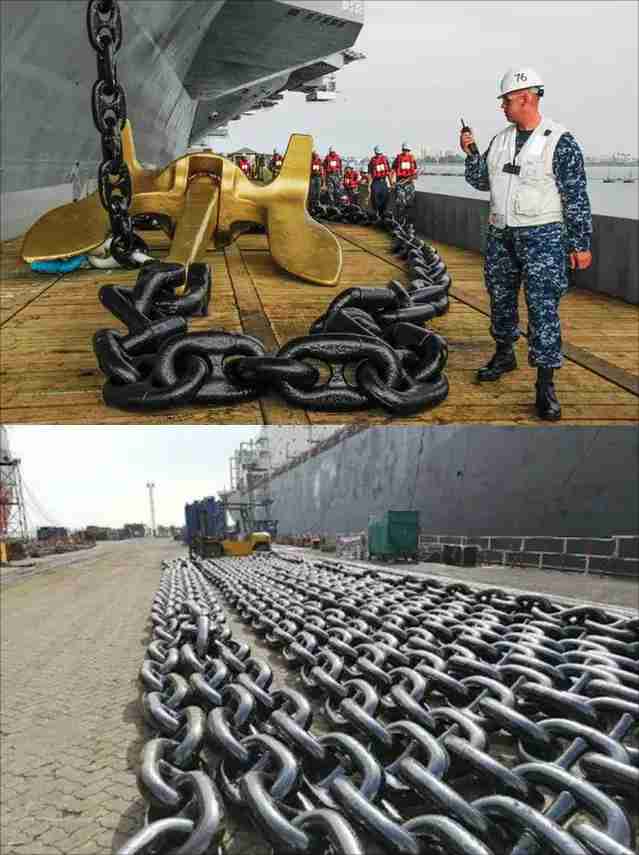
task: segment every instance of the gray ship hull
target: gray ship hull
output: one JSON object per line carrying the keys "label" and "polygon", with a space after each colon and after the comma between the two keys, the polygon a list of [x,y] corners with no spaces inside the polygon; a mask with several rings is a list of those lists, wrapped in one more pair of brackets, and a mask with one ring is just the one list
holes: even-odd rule
{"label": "gray ship hull", "polygon": [[[162,165],[185,153],[186,149],[250,109],[271,108],[286,91],[311,91],[321,75],[333,72],[360,56],[351,50],[363,23],[363,4],[331,0],[141,0],[120,0],[124,32],[123,46],[118,56],[118,75],[125,89],[139,159],[146,164]],[[88,40],[85,20],[86,0],[5,0],[0,4],[2,81],[2,239],[20,235],[42,212],[71,200],[68,170],[79,160],[83,179],[94,179],[101,156],[98,133],[93,124],[90,106],[91,89],[96,77],[96,58]]]}
{"label": "gray ship hull", "polygon": [[559,429],[436,426],[409,428],[370,428],[347,438],[271,479],[272,517],[278,520],[280,535],[351,533],[366,530],[369,515],[392,508],[419,510],[423,533],[475,536],[511,536],[603,537],[635,534],[639,509],[638,484],[634,473],[639,452],[639,437],[634,427],[581,428]]}

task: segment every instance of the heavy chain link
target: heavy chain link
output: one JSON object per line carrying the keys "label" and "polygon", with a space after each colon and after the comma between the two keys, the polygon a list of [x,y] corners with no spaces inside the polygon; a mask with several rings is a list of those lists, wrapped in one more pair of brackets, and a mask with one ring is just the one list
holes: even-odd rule
{"label": "heavy chain link", "polygon": [[[408,262],[411,279],[406,288],[394,280],[385,288],[352,287],[334,298],[324,315],[313,323],[308,335],[288,342],[275,353],[267,354],[262,343],[252,336],[220,331],[188,332],[184,315],[205,314],[211,291],[210,268],[203,264],[192,264],[189,268],[186,297],[175,298],[172,291],[185,280],[183,266],[157,261],[145,263],[132,290],[118,285],[103,286],[99,294],[101,302],[129,328],[128,336],[109,329],[97,331],[93,346],[101,369],[108,378],[102,393],[106,404],[124,409],[145,411],[187,404],[229,405],[253,400],[272,390],[289,403],[310,409],[340,412],[378,406],[395,415],[411,415],[446,399],[449,384],[443,372],[448,356],[446,340],[421,325],[448,310],[449,273],[436,251],[416,238],[414,232],[391,217],[379,223],[392,232],[393,250]],[[327,367],[328,379],[323,379],[316,363]]]}
{"label": "heavy chain link", "polygon": [[[593,855],[599,853],[631,854],[636,832],[636,794],[639,778],[637,727],[639,720],[639,622],[593,607],[565,608],[543,596],[472,587],[431,578],[390,577],[338,562],[262,554],[250,558],[166,563],[152,609],[153,635],[141,671],[145,717],[157,735],[145,745],[139,776],[140,789],[149,804],[146,827],[121,848],[118,855],[152,852],[209,853],[223,840],[225,808],[251,818],[260,834],[277,852],[366,853],[506,855]],[[274,686],[271,666],[233,637],[218,595],[299,675],[302,691]],[[328,722],[329,732],[313,732],[313,716]]]}
{"label": "heavy chain link", "polygon": [[98,78],[93,87],[91,101],[93,120],[101,138],[102,160],[98,170],[98,190],[102,205],[109,215],[112,237],[110,252],[117,262],[124,267],[138,267],[139,263],[133,260],[132,255],[137,251],[147,254],[148,248],[142,239],[134,232],[131,218],[128,212],[132,199],[132,182],[127,163],[123,158],[121,132],[127,119],[126,93],[117,78],[116,57],[122,43],[123,34],[121,14],[117,0],[89,0],[87,8],[87,29],[91,45],[96,52]]}
{"label": "heavy chain link", "polygon": [[[188,404],[229,405],[253,400],[272,389],[289,403],[310,409],[340,412],[378,406],[395,415],[411,415],[446,399],[449,384],[442,372],[447,360],[446,340],[421,328],[421,323],[447,310],[450,280],[440,257],[391,216],[383,220],[352,204],[343,208],[319,209],[314,213],[327,219],[386,225],[405,250],[415,277],[406,290],[396,281],[372,294],[361,288],[351,288],[339,295],[306,336],[287,343],[275,354],[267,354],[261,341],[251,336],[216,331],[189,333],[184,318],[195,314],[206,315],[211,293],[211,273],[208,265],[192,264],[188,270],[185,295],[175,298],[175,288],[184,284],[185,270],[181,265],[145,260],[133,290],[114,285],[101,288],[100,301],[127,326],[128,334],[104,328],[95,334],[93,344],[98,364],[107,378],[102,394],[107,405],[135,411],[148,411]],[[172,224],[152,213],[132,219],[129,213],[133,190],[130,172],[123,157],[121,131],[127,118],[126,95],[118,80],[115,60],[122,43],[122,18],[117,0],[88,0],[87,25],[90,42],[96,52],[98,77],[92,91],[92,114],[101,139],[103,159],[98,171],[98,188],[102,204],[109,216],[112,235],[109,252],[122,267],[139,267],[149,249],[132,227],[161,228],[171,233]],[[325,383],[312,361],[321,362],[330,372]]]}

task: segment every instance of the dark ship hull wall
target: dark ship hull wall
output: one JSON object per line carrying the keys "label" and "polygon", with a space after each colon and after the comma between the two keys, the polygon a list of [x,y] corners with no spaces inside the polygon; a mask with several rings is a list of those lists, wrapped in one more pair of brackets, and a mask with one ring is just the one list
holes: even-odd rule
{"label": "dark ship hull wall", "polygon": [[332,536],[366,529],[369,514],[389,509],[419,509],[422,532],[472,536],[491,535],[606,537],[615,534],[635,534],[639,509],[636,467],[639,451],[639,436],[633,427],[538,429],[475,426],[468,428],[439,426],[419,428],[368,428],[273,478],[271,485],[273,500],[272,516],[279,521],[279,534],[294,535],[310,532]]}

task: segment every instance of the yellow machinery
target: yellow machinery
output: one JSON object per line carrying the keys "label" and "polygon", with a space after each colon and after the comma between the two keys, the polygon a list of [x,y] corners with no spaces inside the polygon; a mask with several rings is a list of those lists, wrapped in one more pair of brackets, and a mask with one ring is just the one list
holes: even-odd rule
{"label": "yellow machinery", "polygon": [[[218,500],[213,497],[206,498],[186,505],[185,510],[187,537],[191,553],[204,558],[213,558],[225,555],[239,557],[247,556],[257,551],[270,551],[272,538],[276,530],[276,523],[272,520],[264,520],[256,523],[253,506],[245,502],[230,502],[226,499]],[[232,522],[231,513],[237,513],[239,518],[237,522]],[[258,530],[264,525],[268,530]]]}
{"label": "yellow machinery", "polygon": [[224,555],[236,557],[245,557],[257,551],[271,551],[271,535],[267,532],[254,532],[240,539],[212,537],[208,536],[196,536],[191,545],[191,552],[205,558],[211,558],[220,557]]}

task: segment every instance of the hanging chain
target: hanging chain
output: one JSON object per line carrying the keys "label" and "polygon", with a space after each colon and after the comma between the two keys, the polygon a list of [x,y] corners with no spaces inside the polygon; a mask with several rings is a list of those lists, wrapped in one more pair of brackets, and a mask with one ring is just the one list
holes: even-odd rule
{"label": "hanging chain", "polygon": [[126,93],[117,78],[116,57],[122,43],[123,34],[121,14],[117,0],[89,0],[87,11],[87,26],[90,43],[96,53],[98,78],[93,87],[91,101],[94,124],[101,136],[102,160],[98,170],[98,190],[102,204],[109,216],[112,235],[111,254],[119,264],[125,267],[138,267],[138,263],[133,260],[132,255],[136,250],[147,250],[144,244],[134,232],[129,210],[132,199],[132,185],[131,176],[126,162],[123,158],[121,133],[127,118]]}

